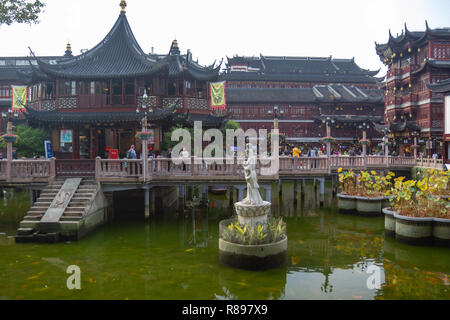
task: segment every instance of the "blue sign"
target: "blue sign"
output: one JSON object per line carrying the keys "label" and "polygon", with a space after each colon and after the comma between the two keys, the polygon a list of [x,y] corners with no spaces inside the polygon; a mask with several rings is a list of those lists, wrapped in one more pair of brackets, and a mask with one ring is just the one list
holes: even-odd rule
{"label": "blue sign", "polygon": [[46,160],[48,160],[52,158],[53,158],[52,146],[51,141],[47,141],[49,140],[45,141],[44,142],[45,154]]}

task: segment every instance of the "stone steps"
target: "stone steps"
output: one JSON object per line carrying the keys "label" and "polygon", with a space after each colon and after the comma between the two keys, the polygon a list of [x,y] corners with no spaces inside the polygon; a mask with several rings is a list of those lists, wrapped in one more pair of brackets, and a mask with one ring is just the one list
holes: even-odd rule
{"label": "stone steps", "polygon": [[[66,209],[60,219],[60,221],[78,221],[82,219],[85,212],[86,208],[90,203],[94,194],[98,189],[97,183],[93,180],[83,180],[78,187]],[[27,213],[24,220],[29,221],[40,221],[45,214],[64,184],[66,180],[60,180],[44,188],[40,193],[39,197]],[[24,237],[30,236],[31,230],[21,230],[19,236]]]}
{"label": "stone steps", "polygon": [[82,182],[73,196],[61,219],[65,219],[62,221],[69,221],[75,219],[80,219],[84,216],[86,206],[89,205],[95,192],[98,190],[98,186],[95,181],[83,180]]}

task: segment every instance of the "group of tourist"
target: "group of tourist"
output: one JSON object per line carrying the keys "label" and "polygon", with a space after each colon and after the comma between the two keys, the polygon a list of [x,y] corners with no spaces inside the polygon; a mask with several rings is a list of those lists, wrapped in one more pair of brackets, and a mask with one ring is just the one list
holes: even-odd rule
{"label": "group of tourist", "polygon": [[[304,157],[326,157],[328,154],[325,146],[307,148],[309,147],[292,146],[286,145],[282,147],[281,146],[279,154],[281,156]],[[362,156],[363,152],[361,147],[355,146],[345,147],[339,146],[333,149],[331,155],[336,156],[348,156],[352,157],[357,156]],[[155,157],[172,158],[172,149],[170,148],[159,153],[154,153],[151,147],[148,152],[148,158]],[[367,155],[372,155],[385,156],[383,148],[379,149],[374,148],[372,149],[368,148],[366,152]],[[130,148],[127,152],[126,159],[136,159],[137,155],[134,144]],[[190,157],[189,152],[184,148],[180,152],[179,157],[184,158]],[[230,152],[235,156],[237,156],[237,148],[235,145]],[[434,153],[432,158],[441,159],[441,155]],[[417,154],[419,158],[426,157],[422,151]],[[394,150],[388,155],[393,156],[398,156],[397,152]],[[406,156],[411,156],[410,154],[406,154]]]}

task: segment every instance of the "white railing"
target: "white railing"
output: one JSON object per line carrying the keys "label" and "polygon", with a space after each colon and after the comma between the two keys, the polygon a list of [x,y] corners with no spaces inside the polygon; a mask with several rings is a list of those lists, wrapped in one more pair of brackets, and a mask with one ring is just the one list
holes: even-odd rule
{"label": "white railing", "polygon": [[[154,179],[161,179],[175,177],[188,177],[192,178],[203,177],[215,177],[219,179],[226,177],[243,177],[242,159],[230,158],[217,159],[213,158],[207,159],[197,159],[191,156],[190,163],[183,163],[175,164],[172,158],[149,158],[146,167],[141,159],[123,159],[117,160],[96,158],[95,163],[95,176],[98,181],[114,181],[118,182],[125,181],[145,182]],[[443,169],[443,161],[439,159],[404,157],[368,156],[364,157],[360,156],[353,157],[343,156],[302,157],[298,158],[284,156],[279,158],[279,174],[283,175],[308,174],[322,174],[333,171],[339,168],[361,170],[381,168],[393,169],[418,167]],[[14,180],[22,182],[27,178],[32,182],[40,179],[45,182],[55,179],[58,175],[54,158],[50,160],[14,160],[10,163],[6,160],[0,160],[0,179],[14,182]],[[256,166],[257,174],[262,177],[261,168],[272,166],[270,162],[263,162],[259,159]]]}
{"label": "white railing", "polygon": [[142,160],[136,159],[120,159],[116,160],[110,159],[101,159],[97,158],[96,161],[95,171],[95,175],[97,180],[109,179],[114,178],[118,180],[129,178],[130,179],[138,179],[143,177],[143,171]]}
{"label": "white railing", "polygon": [[430,158],[417,158],[417,166],[427,168],[439,169],[443,169],[443,161],[442,159]]}
{"label": "white railing", "polygon": [[[10,178],[50,178],[52,173],[51,170],[51,160],[12,160],[11,163],[11,167]],[[2,160],[1,167],[5,166],[7,170],[7,159],[6,162]]]}

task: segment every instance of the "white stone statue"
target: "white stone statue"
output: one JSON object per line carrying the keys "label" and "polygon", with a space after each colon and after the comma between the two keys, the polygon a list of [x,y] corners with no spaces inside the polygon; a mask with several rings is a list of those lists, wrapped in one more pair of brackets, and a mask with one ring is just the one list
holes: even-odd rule
{"label": "white stone statue", "polygon": [[247,159],[244,163],[243,167],[244,167],[245,178],[247,183],[247,197],[241,201],[242,204],[247,205],[261,205],[264,203],[259,192],[259,186],[257,177],[256,172],[256,162],[257,158],[252,144],[250,142],[247,146]]}

